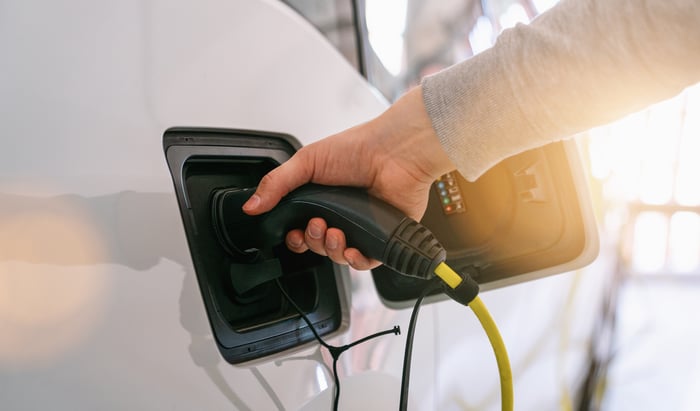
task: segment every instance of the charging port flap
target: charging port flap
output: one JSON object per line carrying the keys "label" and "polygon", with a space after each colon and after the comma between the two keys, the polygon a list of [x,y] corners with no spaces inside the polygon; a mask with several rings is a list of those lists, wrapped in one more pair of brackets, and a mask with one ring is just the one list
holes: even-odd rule
{"label": "charging port flap", "polygon": [[[496,165],[475,182],[469,182],[456,172],[449,173],[436,181],[430,195],[428,207],[421,223],[432,231],[447,251],[447,263],[459,271],[468,271],[484,291],[579,268],[591,262],[598,253],[597,228],[590,203],[586,180],[579,160],[577,147],[572,140],[554,143],[513,156]],[[374,283],[385,305],[396,308],[411,306],[424,287],[424,281],[403,276],[382,265],[373,271]],[[435,301],[445,297],[436,294],[427,301]]]}

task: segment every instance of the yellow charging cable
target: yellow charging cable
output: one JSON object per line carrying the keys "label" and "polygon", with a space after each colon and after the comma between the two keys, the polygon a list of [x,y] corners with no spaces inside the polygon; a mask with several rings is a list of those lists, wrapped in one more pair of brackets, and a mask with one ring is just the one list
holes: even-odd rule
{"label": "yellow charging cable", "polygon": [[[472,310],[481,324],[486,333],[494,352],[496,359],[500,378],[502,411],[512,411],[514,407],[514,400],[512,374],[508,353],[496,324],[482,300],[477,295],[468,305]],[[441,279],[450,287],[454,289],[462,283],[462,277],[449,267],[446,263],[442,262],[436,268],[434,272]]]}

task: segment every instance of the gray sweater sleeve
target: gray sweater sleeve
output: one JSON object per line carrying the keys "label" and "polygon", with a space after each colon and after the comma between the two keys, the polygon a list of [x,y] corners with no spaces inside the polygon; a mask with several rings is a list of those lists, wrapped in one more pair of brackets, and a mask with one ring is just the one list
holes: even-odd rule
{"label": "gray sweater sleeve", "polygon": [[492,48],[423,80],[423,98],[429,116],[445,150],[464,177],[472,181],[501,160],[525,150],[567,137],[618,118],[676,94],[700,80],[700,0],[565,0],[527,25],[521,24],[502,33]]}

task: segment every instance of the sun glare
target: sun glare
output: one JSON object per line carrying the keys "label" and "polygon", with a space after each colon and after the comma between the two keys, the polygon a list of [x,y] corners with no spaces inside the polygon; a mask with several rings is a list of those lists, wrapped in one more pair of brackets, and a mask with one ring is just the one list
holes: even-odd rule
{"label": "sun glare", "polygon": [[600,181],[603,197],[611,210],[624,210],[631,233],[623,247],[629,250],[629,264],[634,271],[640,273],[687,273],[700,271],[700,137],[700,85],[687,90],[676,97],[629,116],[615,123],[591,131],[588,141],[592,177]]}

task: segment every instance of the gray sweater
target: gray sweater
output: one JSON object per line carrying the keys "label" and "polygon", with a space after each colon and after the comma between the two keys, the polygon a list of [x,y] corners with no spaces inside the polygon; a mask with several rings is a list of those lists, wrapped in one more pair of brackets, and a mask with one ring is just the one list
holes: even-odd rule
{"label": "gray sweater", "polygon": [[445,150],[464,177],[472,181],[501,160],[519,152],[567,137],[613,120],[679,93],[686,87],[700,81],[700,0],[565,0],[526,25],[521,24],[502,33],[492,48],[423,80],[423,95],[425,106]]}

